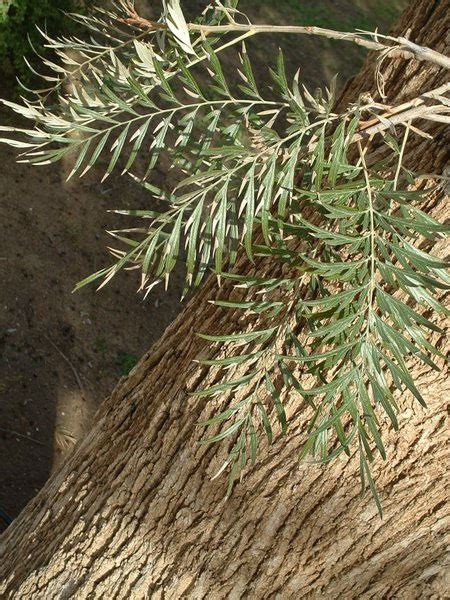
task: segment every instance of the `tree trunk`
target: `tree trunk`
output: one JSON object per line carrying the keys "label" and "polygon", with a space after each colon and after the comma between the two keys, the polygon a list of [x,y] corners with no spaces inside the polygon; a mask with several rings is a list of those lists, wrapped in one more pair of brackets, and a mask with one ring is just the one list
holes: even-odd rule
{"label": "tree trunk", "polygon": [[[293,399],[288,405],[292,433],[261,453],[259,462],[251,468],[228,501],[224,501],[224,480],[210,481],[224,448],[200,446],[197,423],[217,411],[218,402],[188,394],[210,382],[215,372],[192,362],[209,354],[208,343],[194,335],[199,331],[228,332],[239,326],[238,316],[207,303],[218,294],[215,280],[210,279],[159,341],[102,406],[92,430],[76,448],[64,467],[53,477],[4,534],[0,560],[0,598],[40,599],[89,598],[304,598],[443,598],[446,594],[445,569],[449,527],[446,500],[446,375],[416,366],[415,375],[429,405],[424,410],[407,397],[401,398],[400,433],[386,429],[387,462],[377,461],[375,475],[386,516],[381,521],[370,495],[360,498],[357,458],[342,458],[325,467],[296,461],[304,429],[302,418],[303,406]],[[403,35],[411,28],[411,39],[445,53],[449,2],[445,0],[413,0],[395,31]],[[387,61],[383,66],[389,102],[398,102],[444,83],[447,72],[417,61]],[[422,126],[436,134],[433,142],[413,135],[408,158],[409,164],[426,172],[443,172],[447,141],[439,125]],[[361,74],[347,87],[343,102],[355,101],[360,93],[373,88],[374,59],[369,59]],[[442,220],[448,207],[441,193],[429,207]],[[238,269],[249,274],[255,267],[242,258]],[[222,287],[221,298],[231,294],[231,286]]]}

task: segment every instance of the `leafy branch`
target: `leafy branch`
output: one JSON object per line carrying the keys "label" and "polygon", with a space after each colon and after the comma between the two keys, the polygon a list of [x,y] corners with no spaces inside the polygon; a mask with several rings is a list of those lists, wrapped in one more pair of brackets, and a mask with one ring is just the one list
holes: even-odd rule
{"label": "leafy branch", "polygon": [[[416,177],[403,164],[410,136],[431,136],[417,127],[417,120],[449,122],[448,83],[397,106],[390,106],[379,89],[383,105],[365,94],[340,114],[334,112],[336,81],[314,94],[301,85],[298,74],[289,82],[282,53],[270,73],[271,85],[259,83],[243,40],[263,32],[312,34],[358,43],[385,56],[413,57],[448,68],[450,59],[405,39],[360,32],[352,34],[310,27],[253,25],[237,10],[237,0],[212,3],[197,23],[187,23],[177,0],[165,0],[160,20],[148,21],[137,14],[131,1],[120,0],[116,13],[103,10],[91,17],[75,16],[92,32],[91,40],[45,38],[60,62],[42,61],[53,73],[44,77],[49,85],[30,100],[3,103],[33,123],[32,128],[0,127],[7,135],[0,140],[21,150],[18,160],[42,166],[69,156],[74,164],[69,176],[82,176],[108,156],[103,179],[117,169],[130,175],[164,206],[164,210],[115,211],[123,215],[141,218],[142,226],[109,232],[120,246],[110,249],[115,263],[86,278],[76,288],[97,280],[101,287],[126,266],[140,269],[140,289],[147,295],[160,280],[167,285],[177,262],[185,263],[185,291],[200,284],[207,271],[235,282],[240,299],[214,300],[217,306],[242,313],[243,328],[230,335],[201,334],[215,349],[215,356],[201,362],[210,368],[213,384],[196,394],[221,400],[220,411],[202,425],[209,431],[203,443],[226,442],[231,450],[217,475],[228,469],[228,495],[248,464],[256,461],[260,446],[288,433],[287,402],[301,407],[304,444],[300,454],[326,463],[344,452],[351,457],[356,446],[363,485],[368,485],[381,509],[370,467],[377,453],[386,459],[383,432],[386,422],[398,429],[396,392],[409,392],[421,405],[426,403],[410,372],[410,358],[437,370],[444,356],[428,337],[443,333],[426,311],[448,314],[438,295],[450,286],[445,263],[427,251],[422,241],[434,242],[449,231],[420,208],[427,195],[411,189]],[[220,52],[242,42],[237,78],[230,82],[221,66]],[[151,177],[163,155],[169,160],[174,185],[162,191]],[[254,265],[256,275],[235,274],[231,269],[243,252]],[[261,265],[279,263],[281,276],[267,276]]]}
{"label": "leafy branch", "polygon": [[[269,280],[239,277],[239,286],[258,287],[258,302],[232,302],[230,309],[273,311],[271,318],[259,332],[251,328],[247,339],[240,334],[206,338],[227,344],[227,359],[207,362],[218,367],[237,365],[232,378],[203,391],[203,395],[227,394],[226,404],[233,402],[232,397],[245,398],[206,423],[209,427],[225,421],[220,440],[239,429],[240,433],[226,462],[232,464],[228,489],[246,466],[250,449],[258,446],[261,428],[269,444],[274,440],[271,412],[283,436],[287,428],[283,399],[297,395],[311,406],[312,414],[307,425],[308,436],[300,456],[311,454],[316,459],[327,462],[344,452],[349,455],[352,442],[356,437],[360,453],[362,482],[368,482],[381,512],[381,506],[368,466],[374,459],[374,448],[386,459],[386,451],[382,438],[380,413],[385,413],[394,428],[398,427],[394,390],[409,391],[423,406],[426,402],[412,379],[405,357],[412,356],[435,370],[440,369],[432,356],[445,359],[441,352],[428,341],[426,330],[442,334],[441,329],[421,314],[420,307],[427,303],[437,313],[449,314],[433,295],[440,289],[449,289],[450,280],[445,271],[448,265],[412,244],[422,237],[436,239],[448,232],[448,228],[433,220],[415,205],[424,199],[421,193],[397,189],[397,168],[393,179],[381,178],[379,172],[367,169],[365,150],[359,143],[360,164],[352,182],[338,184],[329,189],[331,165],[327,160],[323,165],[324,190],[297,189],[296,200],[298,211],[292,214],[292,222],[284,224],[284,231],[295,234],[293,248],[276,246],[258,246],[258,254],[290,264],[289,277]],[[287,303],[272,301],[273,290],[283,288],[282,298],[295,289],[294,300],[288,304],[289,328],[282,333],[276,326],[282,321],[278,313]],[[255,406],[261,406],[262,371],[266,382],[264,412],[255,423]],[[272,362],[267,366],[267,351],[255,345],[255,337],[260,345],[271,339]],[[304,276],[309,276],[307,290],[314,290],[314,299],[305,299]],[[320,226],[306,219],[306,214],[321,215]],[[297,246],[309,238],[308,251],[302,252]],[[295,287],[297,271],[303,272],[301,286]],[[277,387],[271,382],[277,379],[283,383]],[[307,387],[304,383],[312,380],[318,382]],[[248,341],[248,345],[241,349],[242,341]],[[278,221],[272,225],[278,230],[280,225]],[[217,435],[206,440],[216,442]],[[399,165],[403,153],[399,148]]]}

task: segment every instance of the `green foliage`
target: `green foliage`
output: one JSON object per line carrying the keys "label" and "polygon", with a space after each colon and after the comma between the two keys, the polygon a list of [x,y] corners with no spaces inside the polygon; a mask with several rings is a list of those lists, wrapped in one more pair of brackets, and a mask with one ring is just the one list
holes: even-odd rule
{"label": "green foliage", "polygon": [[[213,370],[215,383],[196,395],[221,398],[224,408],[203,424],[207,431],[204,444],[227,440],[231,451],[219,472],[229,469],[228,495],[248,464],[256,462],[260,446],[288,433],[287,399],[301,408],[306,431],[300,456],[327,463],[340,454],[358,452],[363,487],[368,486],[382,511],[369,467],[377,453],[386,458],[382,429],[388,426],[398,428],[395,392],[410,393],[420,404],[426,404],[409,371],[411,357],[436,370],[443,354],[431,344],[429,332],[440,332],[433,315],[446,311],[437,298],[438,291],[450,288],[445,263],[429,253],[429,245],[449,230],[421,210],[426,195],[407,189],[415,177],[402,165],[411,125],[407,120],[394,129],[375,103],[358,102],[340,114],[333,112],[335,82],[313,94],[300,84],[298,75],[288,82],[282,52],[270,73],[271,86],[258,82],[244,44],[238,57],[238,77],[226,79],[219,52],[249,36],[248,32],[226,41],[188,26],[175,0],[166,3],[161,27],[137,31],[105,10],[96,17],[78,17],[93,34],[89,44],[76,38],[46,39],[61,57],[58,65],[43,61],[54,73],[45,77],[47,88],[38,92],[36,100],[5,104],[35,124],[32,129],[1,128],[8,135],[2,141],[21,149],[20,160],[38,165],[52,163],[70,154],[75,160],[70,176],[86,174],[105,153],[109,158],[104,177],[119,168],[123,173],[134,171],[138,157],[145,157],[145,167],[132,176],[165,206],[165,210],[119,211],[123,215],[142,218],[142,227],[110,232],[120,246],[112,250],[115,262],[79,284],[100,280],[102,286],[126,266],[140,269],[142,290],[147,294],[161,280],[167,285],[177,260],[186,262],[186,290],[198,285],[207,271],[235,282],[238,299],[214,301],[225,310],[242,311],[243,329],[229,335],[200,334],[215,352],[204,364]],[[217,3],[215,9],[203,13],[203,27],[235,22],[236,2]],[[176,184],[170,189],[160,190],[152,182],[152,173],[163,155],[170,162]],[[368,114],[378,125],[377,132],[385,151],[372,156],[370,139],[361,127]],[[256,265],[254,274],[247,276],[230,270],[241,252]],[[266,276],[266,264],[278,264],[280,276]],[[59,102],[45,103],[49,93],[57,94]],[[70,94],[61,92],[65,82],[73,84]]]}
{"label": "green foliage", "polygon": [[3,23],[6,19],[8,11],[12,3],[12,0],[2,0],[1,4],[0,5],[0,23]]}
{"label": "green foliage", "polygon": [[[438,371],[434,357],[445,358],[428,340],[426,331],[442,333],[434,322],[423,316],[420,306],[428,306],[438,313],[448,314],[434,297],[437,289],[450,289],[450,279],[444,270],[449,265],[414,245],[421,239],[435,239],[449,231],[418,208],[424,200],[422,193],[396,189],[395,181],[382,176],[375,167],[367,171],[363,160],[358,167],[345,164],[345,131],[336,129],[329,145],[329,154],[320,159],[321,184],[316,180],[319,166],[314,161],[313,169],[304,180],[313,180],[304,188],[295,188],[289,220],[271,220],[269,226],[274,242],[254,248],[255,254],[281,260],[290,267],[288,277],[268,280],[238,276],[238,283],[256,291],[254,302],[233,302],[231,308],[270,314],[261,332],[253,330],[244,347],[242,333],[212,339],[228,345],[226,362],[229,374],[223,383],[202,392],[212,396],[229,389],[243,398],[233,411],[228,410],[206,424],[210,426],[222,421],[227,430],[239,435],[228,460],[237,466],[231,476],[236,478],[249,460],[248,449],[260,443],[258,428],[271,444],[276,422],[283,436],[286,430],[286,420],[278,384],[286,395],[294,394],[311,406],[309,433],[301,455],[327,462],[344,452],[349,455],[353,442],[358,443],[361,459],[361,475],[374,491],[368,466],[377,451],[386,459],[386,450],[382,440],[381,423],[386,419],[397,429],[397,406],[392,391],[409,392],[425,407],[425,401],[410,375],[406,357],[411,356]],[[307,280],[313,299],[298,293]],[[321,215],[320,224],[312,223],[305,215]],[[270,419],[267,409],[272,401],[275,408]],[[341,176],[335,177],[336,159]],[[298,244],[306,242],[304,251],[298,250]],[[206,364],[224,365],[220,359]]]}
{"label": "green foliage", "polygon": [[137,363],[138,359],[135,355],[125,352],[118,352],[116,363],[121,376],[127,376]]}
{"label": "green foliage", "polygon": [[0,9],[0,68],[5,72],[10,72],[17,76],[27,85],[34,79],[24,60],[36,63],[32,45],[40,55],[46,52],[42,42],[42,38],[36,26],[44,27],[51,36],[67,30],[73,30],[73,22],[67,19],[63,12],[78,11],[83,9],[91,1],[77,0],[1,0]]}

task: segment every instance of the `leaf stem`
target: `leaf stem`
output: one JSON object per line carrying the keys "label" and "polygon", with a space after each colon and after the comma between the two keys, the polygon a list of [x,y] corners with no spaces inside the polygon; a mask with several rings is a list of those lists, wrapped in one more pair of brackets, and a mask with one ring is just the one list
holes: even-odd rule
{"label": "leaf stem", "polygon": [[368,199],[368,207],[370,227],[370,273],[368,301],[368,318],[366,330],[366,337],[370,334],[371,324],[371,319],[375,294],[376,282],[376,258],[375,241],[376,237],[374,211],[374,206],[372,189],[365,157],[370,142],[370,140],[363,151],[360,140],[357,144],[365,179]]}
{"label": "leaf stem", "polygon": [[409,134],[411,121],[406,124],[405,132],[402,144],[399,155],[398,163],[395,175],[393,186],[394,191],[396,191],[401,170],[403,159],[404,154]]}

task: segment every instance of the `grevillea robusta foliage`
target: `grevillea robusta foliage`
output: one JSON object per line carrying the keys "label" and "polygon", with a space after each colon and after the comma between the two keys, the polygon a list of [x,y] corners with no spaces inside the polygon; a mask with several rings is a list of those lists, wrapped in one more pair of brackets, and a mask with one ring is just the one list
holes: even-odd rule
{"label": "grevillea robusta foliage", "polygon": [[[79,287],[97,280],[102,286],[126,266],[140,269],[142,290],[146,295],[158,281],[167,284],[178,261],[185,264],[185,292],[198,285],[210,270],[244,288],[243,300],[215,300],[216,305],[252,317],[241,330],[229,335],[199,334],[210,341],[214,356],[202,362],[212,368],[215,384],[196,393],[224,404],[206,424],[205,444],[227,439],[231,450],[221,470],[229,470],[228,494],[245,467],[257,459],[259,446],[287,433],[286,398],[301,406],[308,424],[301,453],[327,463],[340,454],[358,452],[363,486],[368,484],[381,510],[369,466],[377,452],[386,458],[382,429],[386,421],[398,428],[395,391],[410,392],[422,405],[426,404],[410,373],[411,357],[437,370],[442,354],[432,343],[430,333],[441,333],[434,315],[445,312],[437,293],[450,285],[445,263],[428,252],[433,242],[448,230],[422,210],[427,195],[412,188],[416,177],[402,164],[410,135],[427,135],[411,123],[413,119],[445,119],[447,86],[423,95],[423,100],[396,108],[362,97],[343,112],[335,112],[335,82],[313,94],[301,85],[299,74],[289,81],[281,52],[263,82],[255,74],[244,40],[258,32],[238,13],[236,1],[213,2],[195,24],[186,24],[179,2],[168,0],[158,23],[140,18],[130,2],[119,2],[114,13],[102,10],[91,16],[73,16],[91,33],[91,38],[45,38],[60,60],[44,60],[46,85],[30,100],[6,105],[35,124],[30,129],[3,127],[3,141],[21,149],[20,160],[42,166],[72,156],[73,168],[69,177],[83,175],[107,155],[104,179],[116,169],[130,173],[165,210],[116,211],[142,220],[142,227],[111,232],[119,246],[113,249],[114,263],[79,283]],[[159,190],[151,176],[162,157],[170,161],[172,188]],[[238,44],[236,76],[226,78],[221,61],[222,50]],[[233,268],[241,252],[255,263],[255,275],[247,276]],[[378,36],[346,34],[347,39],[380,45]],[[280,264],[279,276],[265,276],[267,262]]]}

